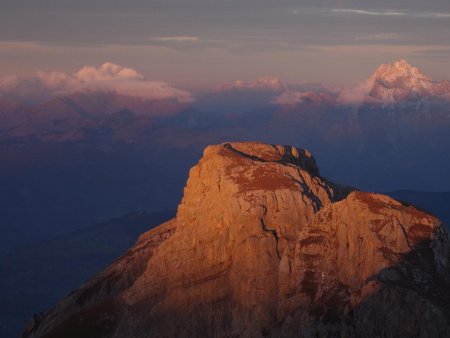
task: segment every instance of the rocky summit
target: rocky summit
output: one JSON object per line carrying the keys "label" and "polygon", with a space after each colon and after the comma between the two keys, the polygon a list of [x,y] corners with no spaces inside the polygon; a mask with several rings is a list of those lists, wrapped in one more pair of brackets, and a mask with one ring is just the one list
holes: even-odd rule
{"label": "rocky summit", "polygon": [[423,211],[380,194],[361,192],[349,187],[337,185],[320,176],[315,160],[308,151],[289,146],[254,143],[226,143],[207,147],[199,163],[191,169],[182,200],[174,219],[142,235],[134,246],[114,263],[67,296],[52,309],[32,319],[23,333],[25,337],[329,337],[450,337],[450,296],[449,239],[446,231],[439,219]]}

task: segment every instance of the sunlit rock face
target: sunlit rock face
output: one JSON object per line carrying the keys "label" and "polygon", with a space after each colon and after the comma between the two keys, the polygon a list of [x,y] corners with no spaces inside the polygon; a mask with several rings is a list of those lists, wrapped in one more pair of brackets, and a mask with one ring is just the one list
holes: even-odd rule
{"label": "sunlit rock face", "polygon": [[383,195],[360,192],[348,187],[337,185],[320,176],[315,160],[309,152],[295,147],[257,143],[226,143],[207,147],[200,162],[191,169],[176,218],[142,235],[136,245],[109,267],[66,297],[51,310],[33,319],[25,330],[24,337],[204,337],[313,337],[317,336],[368,337],[446,336],[450,335],[449,248],[448,236],[440,221],[433,216]]}

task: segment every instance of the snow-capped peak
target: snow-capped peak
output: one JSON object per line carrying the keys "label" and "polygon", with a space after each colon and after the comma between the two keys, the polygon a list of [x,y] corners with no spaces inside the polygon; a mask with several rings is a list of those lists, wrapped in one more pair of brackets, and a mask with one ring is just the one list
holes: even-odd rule
{"label": "snow-capped peak", "polygon": [[347,89],[342,91],[340,99],[341,103],[358,103],[367,102],[387,104],[391,104],[401,101],[416,101],[426,97],[434,96],[447,95],[450,91],[450,86],[448,82],[434,82],[432,79],[417,68],[411,65],[405,60],[401,59],[392,63],[384,64],[378,67],[374,73],[364,82],[356,87]]}
{"label": "snow-capped peak", "polygon": [[417,68],[412,66],[406,61],[402,59],[393,63],[381,65],[372,75],[368,80],[372,82],[378,82],[382,85],[389,88],[397,88],[408,89],[420,93],[424,92],[424,90],[429,90],[433,84],[431,78],[424,74]]}

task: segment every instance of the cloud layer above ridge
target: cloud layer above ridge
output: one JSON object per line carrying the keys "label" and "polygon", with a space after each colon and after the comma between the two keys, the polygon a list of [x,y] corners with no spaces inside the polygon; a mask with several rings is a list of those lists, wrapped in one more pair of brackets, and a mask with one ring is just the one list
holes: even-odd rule
{"label": "cloud layer above ridge", "polygon": [[165,82],[146,80],[144,76],[134,69],[118,65],[110,62],[107,62],[98,67],[90,66],[85,66],[72,74],[61,72],[46,72],[40,71],[36,72],[34,76],[25,78],[13,75],[0,78],[0,98],[7,99],[12,99],[20,101],[35,102],[44,101],[53,97],[62,96],[75,92],[112,92],[121,95],[136,97],[148,100],[163,100],[170,99],[185,103],[193,101],[193,97],[191,93],[176,88]]}

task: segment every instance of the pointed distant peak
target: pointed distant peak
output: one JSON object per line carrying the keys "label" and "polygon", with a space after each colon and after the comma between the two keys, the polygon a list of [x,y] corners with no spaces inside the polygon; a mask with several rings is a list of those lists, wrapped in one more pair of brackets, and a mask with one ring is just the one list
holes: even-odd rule
{"label": "pointed distant peak", "polygon": [[410,64],[404,58],[397,61],[379,66],[369,79],[354,89],[341,93],[341,102],[348,101],[355,101],[376,102],[386,104],[392,104],[398,102],[416,102],[426,97],[448,95],[450,91],[450,86],[444,81],[434,81],[418,69]]}
{"label": "pointed distant peak", "polygon": [[389,65],[391,69],[392,70],[396,70],[398,73],[406,75],[415,74],[421,74],[425,76],[419,69],[413,66],[404,59],[401,59],[394,62]]}
{"label": "pointed distant peak", "polygon": [[404,59],[401,59],[394,62],[386,64],[383,64],[377,68],[377,70],[372,74],[371,79],[377,80],[385,82],[390,83],[394,82],[401,78],[407,78],[416,80],[427,81],[431,81],[431,78],[426,75],[416,67],[413,66]]}
{"label": "pointed distant peak", "polygon": [[393,61],[393,65],[398,68],[405,68],[410,69],[414,67],[410,64],[404,59],[400,59],[394,62]]}

